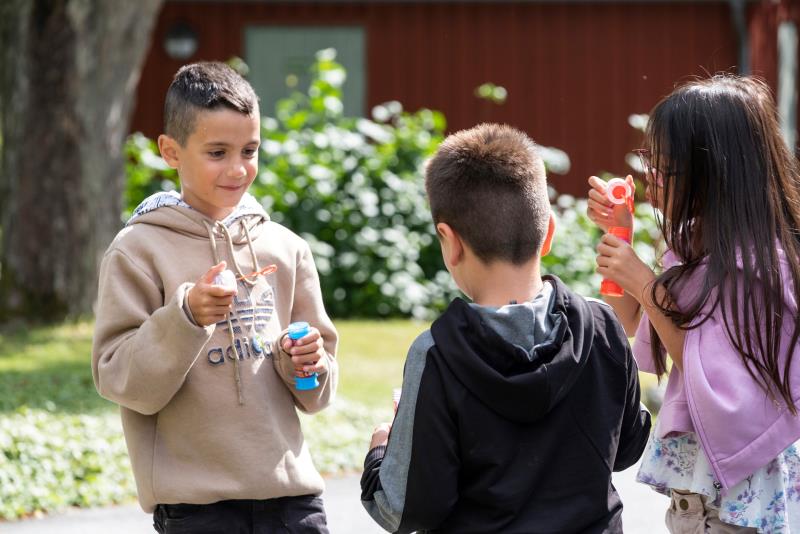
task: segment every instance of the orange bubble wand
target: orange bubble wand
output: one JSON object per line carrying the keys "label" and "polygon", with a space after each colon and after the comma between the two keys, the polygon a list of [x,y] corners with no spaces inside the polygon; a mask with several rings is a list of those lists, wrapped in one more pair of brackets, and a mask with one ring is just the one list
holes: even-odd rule
{"label": "orange bubble wand", "polygon": [[[619,178],[613,178],[607,183],[606,195],[608,199],[612,204],[619,205],[625,204],[630,213],[634,212],[633,193],[631,186],[625,179]],[[602,279],[600,286],[600,294],[605,296],[622,297],[625,293],[622,287],[612,280],[608,279]],[[625,241],[630,244],[632,240],[632,228],[617,226],[613,226],[608,229],[608,233]]]}

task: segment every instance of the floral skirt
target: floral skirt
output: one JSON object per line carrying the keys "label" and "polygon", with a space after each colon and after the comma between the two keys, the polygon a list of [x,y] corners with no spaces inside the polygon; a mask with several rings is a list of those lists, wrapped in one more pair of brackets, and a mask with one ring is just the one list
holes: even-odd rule
{"label": "floral skirt", "polygon": [[685,433],[673,437],[659,438],[652,435],[643,456],[637,480],[668,496],[671,492],[670,488],[685,490],[707,496],[709,504],[719,509],[719,517],[722,522],[739,526],[757,528],[759,533],[774,534],[800,534],[800,441],[788,447],[776,458],[725,493],[721,494],[721,486],[715,479],[711,466],[694,433]]}

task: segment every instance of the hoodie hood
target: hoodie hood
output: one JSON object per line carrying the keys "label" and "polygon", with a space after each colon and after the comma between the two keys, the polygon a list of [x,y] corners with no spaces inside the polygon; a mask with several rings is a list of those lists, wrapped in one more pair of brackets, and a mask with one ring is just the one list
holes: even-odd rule
{"label": "hoodie hood", "polygon": [[586,301],[570,292],[557,277],[548,276],[544,278],[545,288],[532,302],[511,304],[498,309],[471,305],[460,299],[455,299],[442,316],[433,323],[431,331],[435,344],[431,354],[442,359],[445,365],[466,388],[492,410],[506,419],[517,422],[533,422],[543,417],[568,394],[585,365],[592,347],[593,335],[593,316]]}
{"label": "hoodie hood", "polygon": [[[179,193],[174,191],[156,193],[148,197],[139,204],[125,226],[143,223],[166,227],[178,232],[203,238],[209,238],[204,221],[215,227],[215,221],[194,209],[182,199]],[[235,233],[237,221],[244,221],[247,227],[251,232],[257,229],[260,224],[270,220],[268,215],[258,201],[250,193],[245,193],[237,206],[231,214],[218,223]],[[240,229],[234,236],[234,243],[239,244],[245,242],[245,238]]]}

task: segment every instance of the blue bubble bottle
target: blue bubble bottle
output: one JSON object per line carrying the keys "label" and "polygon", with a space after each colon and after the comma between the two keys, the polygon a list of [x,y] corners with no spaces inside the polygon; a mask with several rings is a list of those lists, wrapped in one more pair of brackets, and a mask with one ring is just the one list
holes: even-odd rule
{"label": "blue bubble bottle", "polygon": [[[297,390],[303,391],[315,389],[319,386],[318,377],[318,373],[311,373],[306,376],[295,376],[295,386]],[[293,322],[288,327],[288,337],[294,341],[302,338],[310,333],[310,325],[306,322]]]}

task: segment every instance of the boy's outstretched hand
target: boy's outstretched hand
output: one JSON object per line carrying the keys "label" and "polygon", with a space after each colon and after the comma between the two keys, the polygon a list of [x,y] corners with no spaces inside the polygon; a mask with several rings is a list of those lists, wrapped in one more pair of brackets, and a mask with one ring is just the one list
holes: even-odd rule
{"label": "boy's outstretched hand", "polygon": [[[590,187],[588,194],[587,216],[605,232],[607,232],[609,227],[620,227],[633,228],[633,216],[630,212],[626,204],[615,205],[606,197],[607,182],[596,176],[591,176],[588,180]],[[628,175],[625,180],[631,185],[631,191],[635,191],[635,185],[632,176]]]}
{"label": "boy's outstretched hand", "polygon": [[305,336],[296,340],[292,340],[288,335],[283,337],[282,344],[283,350],[290,355],[296,371],[302,376],[308,373],[323,373],[327,371],[327,357],[324,349],[322,337],[318,329],[314,327],[310,327],[310,332]]}
{"label": "boy's outstretched hand", "polygon": [[223,261],[206,271],[188,292],[187,301],[193,320],[200,326],[207,326],[224,320],[232,305],[233,299],[237,292],[237,290],[214,284],[214,277],[226,269],[226,262]]}

